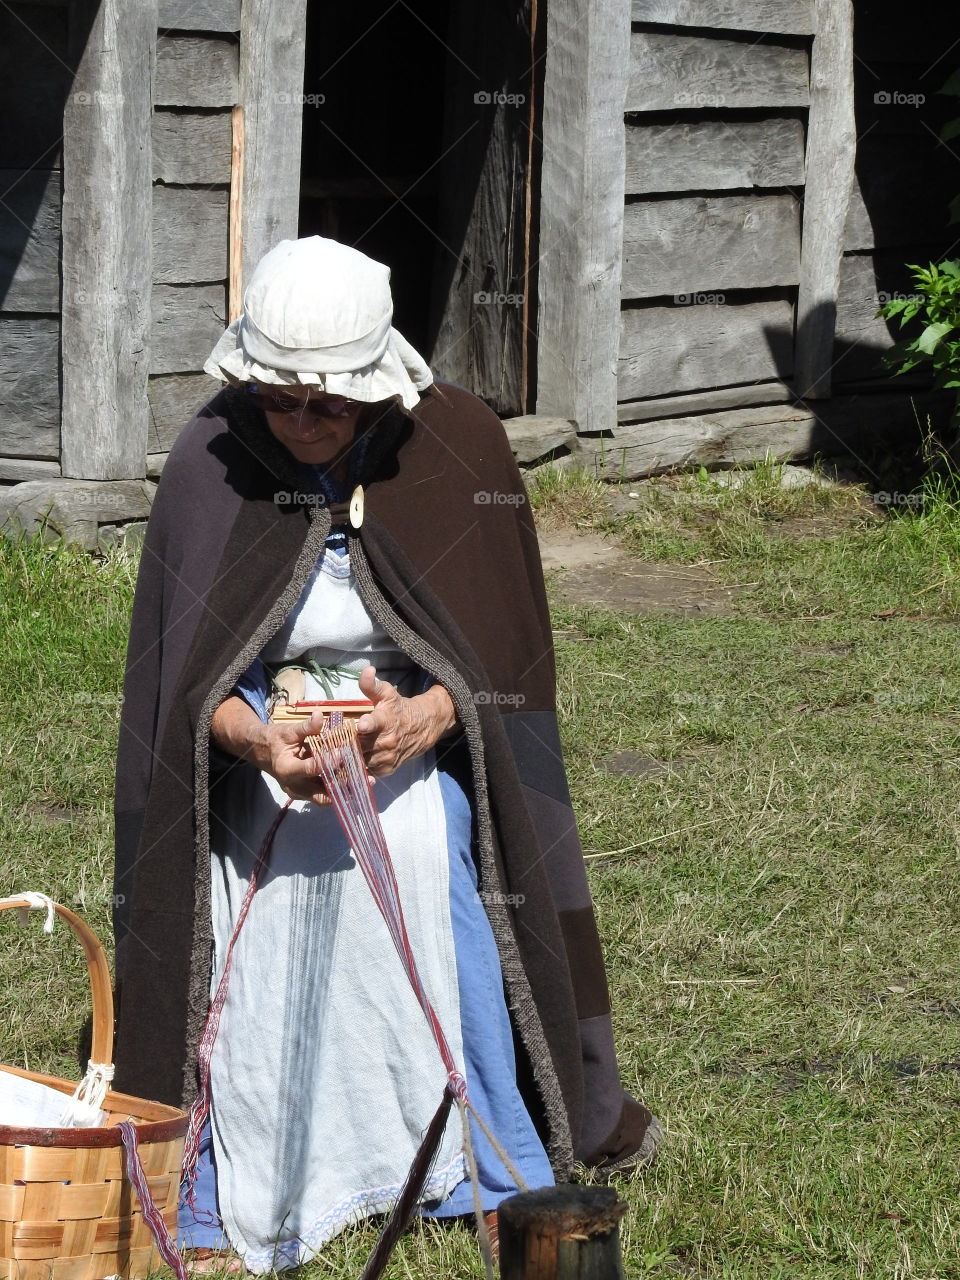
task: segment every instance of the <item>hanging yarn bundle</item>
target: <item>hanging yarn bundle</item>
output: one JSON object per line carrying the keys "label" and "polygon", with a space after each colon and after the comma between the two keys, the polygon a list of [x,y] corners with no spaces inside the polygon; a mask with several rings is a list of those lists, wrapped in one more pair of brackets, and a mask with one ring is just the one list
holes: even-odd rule
{"label": "hanging yarn bundle", "polygon": [[[404,919],[397,881],[359,743],[356,721],[345,718],[342,712],[331,712],[321,732],[305,739],[338,819],[388,929],[401,962],[428,1023],[448,1077],[443,1096],[421,1142],[404,1185],[360,1280],[376,1280],[383,1272],[396,1243],[411,1219],[443,1136],[451,1106],[456,1104],[461,1118],[464,1153],[472,1186],[477,1227],[488,1280],[494,1276],[490,1237],[482,1209],[478,1174],[470,1127],[472,1117],[521,1191],[528,1186],[468,1096],[466,1083],[454,1060],[446,1036],[420,977]],[[183,1177],[187,1202],[195,1209],[195,1187],[201,1134],[209,1116],[211,1058],[229,988],[229,978],[235,944],[269,858],[276,833],[292,802],[288,800],[277,814],[261,846],[238,915],[198,1050],[199,1089],[191,1113],[184,1154]]]}

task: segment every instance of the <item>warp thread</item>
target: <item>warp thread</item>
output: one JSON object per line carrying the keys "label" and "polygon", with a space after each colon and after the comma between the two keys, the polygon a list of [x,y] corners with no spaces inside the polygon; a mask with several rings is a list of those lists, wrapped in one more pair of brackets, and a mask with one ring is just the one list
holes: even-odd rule
{"label": "warp thread", "polygon": [[152,1233],[162,1259],[174,1272],[178,1280],[188,1280],[188,1273],[183,1260],[152,1197],[139,1155],[139,1141],[136,1126],[131,1120],[124,1120],[119,1126],[121,1138],[125,1152],[125,1166],[127,1175],[135,1190],[140,1201],[143,1218]]}
{"label": "warp thread", "polygon": [[[456,1102],[460,1114],[481,1248],[488,1280],[494,1277],[491,1244],[482,1209],[477,1165],[468,1121],[471,1114],[520,1190],[528,1190],[527,1184],[468,1098],[466,1081],[456,1065],[448,1041],[419,974],[401,906],[399,888],[354,725],[345,724],[342,712],[333,712],[320,735],[309,735],[305,738],[338,818],[389,932],[411,986],[427,1020],[448,1076],[443,1098],[423,1138],[404,1185],[363,1273],[362,1280],[379,1280],[397,1242],[411,1218],[441,1142],[452,1102]],[[198,1051],[198,1093],[191,1110],[182,1169],[184,1199],[196,1215],[195,1189],[201,1135],[210,1111],[210,1062],[228,992],[233,950],[271,852],[276,833],[292,802],[288,799],[273,821],[261,845],[238,915]],[[155,1235],[162,1254],[161,1234],[171,1240],[161,1217]]]}

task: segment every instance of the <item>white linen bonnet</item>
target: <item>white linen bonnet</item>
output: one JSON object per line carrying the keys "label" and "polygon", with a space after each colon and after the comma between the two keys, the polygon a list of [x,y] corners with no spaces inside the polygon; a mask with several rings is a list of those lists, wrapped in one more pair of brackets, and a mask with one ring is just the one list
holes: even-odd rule
{"label": "white linen bonnet", "polygon": [[327,238],[316,236],[280,242],[259,261],[244,292],[242,313],[224,332],[204,366],[206,372],[233,385],[250,382],[272,386],[305,385],[367,403],[399,397],[405,408],[412,408],[434,379],[426,362],[391,324],[393,312],[389,268],[353,248]]}

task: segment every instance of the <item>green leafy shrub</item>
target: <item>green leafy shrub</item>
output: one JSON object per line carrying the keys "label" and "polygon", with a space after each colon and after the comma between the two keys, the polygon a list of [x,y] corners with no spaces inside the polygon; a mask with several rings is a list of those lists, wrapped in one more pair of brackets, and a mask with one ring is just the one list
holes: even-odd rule
{"label": "green leafy shrub", "polygon": [[[926,267],[909,264],[916,290],[914,295],[891,299],[881,307],[880,314],[889,319],[899,316],[901,329],[916,319],[922,327],[912,336],[898,342],[885,358],[897,373],[905,373],[919,366],[929,365],[933,371],[935,388],[960,390],[960,260],[952,259]],[[954,425],[960,425],[960,394],[953,415]]]}
{"label": "green leafy shrub", "polygon": [[[913,321],[919,322],[912,334],[897,343],[885,357],[885,363],[897,373],[905,373],[918,367],[929,366],[933,371],[935,389],[954,389],[957,393],[951,424],[960,429],[960,259],[949,259],[925,268],[908,263],[917,293],[911,296],[893,298],[880,307],[878,314],[889,320],[899,316],[901,330]],[[941,142],[948,143],[960,136],[960,117],[944,125],[940,133]],[[947,80],[939,93],[960,99],[960,69]],[[950,222],[960,222],[960,194],[950,203]]]}

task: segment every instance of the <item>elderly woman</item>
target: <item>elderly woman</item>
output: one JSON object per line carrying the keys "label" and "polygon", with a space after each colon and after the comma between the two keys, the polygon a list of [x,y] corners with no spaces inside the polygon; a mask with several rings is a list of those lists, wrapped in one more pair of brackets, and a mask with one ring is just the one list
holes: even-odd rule
{"label": "elderly woman", "polygon": [[[281,805],[294,798],[233,954],[226,1005],[211,1067],[211,1121],[205,1137],[195,1206],[181,1211],[181,1244],[198,1248],[231,1247],[255,1273],[305,1262],[347,1224],[391,1207],[444,1086],[445,1071],[385,928],[302,742],[312,725],[273,721],[268,706],[292,671],[308,698],[368,698],[359,731],[419,968],[471,1095],[529,1186],[545,1185],[576,1161],[613,1170],[650,1159],[659,1135],[655,1119],[619,1085],[603,964],[555,724],[552,642],[535,535],[522,484],[498,418],[464,389],[440,384],[393,326],[388,270],[356,251],[318,237],[281,243],[260,262],[245,292],[243,313],[218,342],[206,369],[228,384],[184,429],[165,466],[145,542],[130,637],[117,786],[117,963],[120,998],[116,1087],[177,1104],[197,1091],[197,1044],[259,847]],[[458,1128],[449,1125],[424,1193],[422,1211],[445,1216],[471,1211]],[[485,1212],[517,1188],[479,1137],[480,1191]]]}

